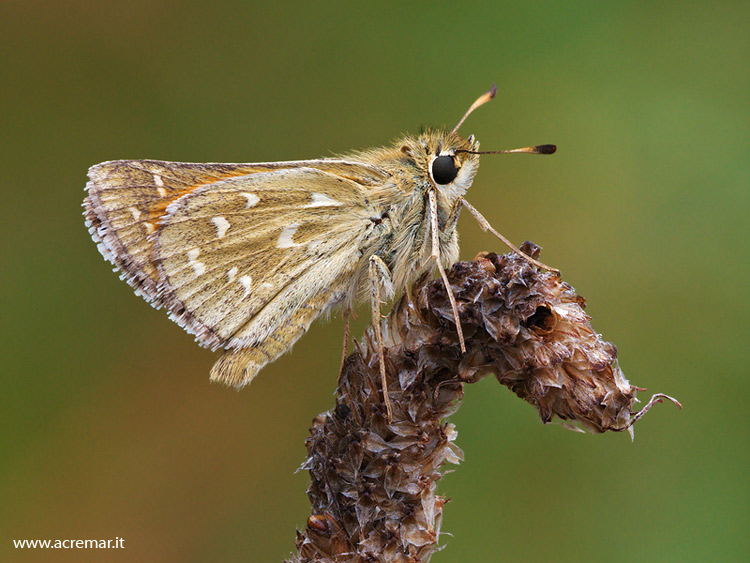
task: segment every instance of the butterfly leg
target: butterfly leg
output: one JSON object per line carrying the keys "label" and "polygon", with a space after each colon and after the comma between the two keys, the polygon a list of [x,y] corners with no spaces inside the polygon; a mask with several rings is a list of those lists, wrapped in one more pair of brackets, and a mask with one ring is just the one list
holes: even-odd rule
{"label": "butterfly leg", "polygon": [[[439,235],[437,205],[437,194],[432,190],[428,191],[429,197],[430,219],[432,243],[432,252],[430,258],[435,260],[438,269],[444,284],[450,302],[455,323],[460,347],[462,353],[466,353],[466,348],[457,305],[456,301],[440,257]],[[457,213],[460,208],[457,203],[456,217],[457,219]]]}
{"label": "butterfly leg", "polygon": [[394,293],[390,272],[384,261],[377,255],[370,256],[369,267],[369,274],[371,289],[371,305],[373,328],[375,335],[378,348],[380,373],[383,390],[384,402],[386,407],[388,423],[393,420],[393,414],[387,384],[384,353],[384,347],[381,330],[381,314],[380,307],[382,303],[381,294],[381,288],[385,289],[386,297],[391,298]]}
{"label": "butterfly leg", "polygon": [[337,387],[340,385],[342,373],[343,373],[344,363],[347,355],[350,336],[350,320],[352,312],[350,308],[347,307],[344,312],[344,336],[342,350],[342,354],[339,373],[337,380]]}
{"label": "butterfly leg", "polygon": [[514,245],[506,238],[494,229],[486,219],[478,210],[471,205],[464,198],[459,198],[458,201],[462,203],[474,217],[484,232],[490,232],[498,238],[507,246],[520,256],[532,264],[542,269],[557,273],[559,274],[559,270],[546,265],[534,259],[523,252]]}

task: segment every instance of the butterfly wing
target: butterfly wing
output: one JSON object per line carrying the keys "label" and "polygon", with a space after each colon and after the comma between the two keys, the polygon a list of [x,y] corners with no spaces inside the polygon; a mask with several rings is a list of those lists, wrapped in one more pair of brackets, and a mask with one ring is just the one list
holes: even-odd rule
{"label": "butterfly wing", "polygon": [[122,271],[123,277],[154,305],[167,307],[170,317],[194,335],[202,345],[233,350],[215,365],[212,377],[240,385],[248,382],[261,367],[289,349],[320,313],[343,297],[349,273],[358,266],[358,239],[370,223],[367,196],[368,186],[382,184],[386,174],[373,167],[354,162],[326,160],[245,165],[190,164],[149,161],[119,161],[100,164],[90,170],[89,194],[85,203],[87,224],[103,255]]}
{"label": "butterfly wing", "polygon": [[291,170],[304,167],[319,169],[347,179],[356,179],[361,185],[376,185],[385,179],[384,173],[375,167],[358,162],[334,159],[243,164],[199,163],[181,163],[151,160],[125,160],[104,162],[90,168],[84,207],[85,224],[104,258],[112,263],[121,274],[122,278],[135,288],[136,292],[158,308],[162,305],[157,292],[159,277],[152,259],[154,237],[169,204],[201,187],[222,180],[277,170]]}

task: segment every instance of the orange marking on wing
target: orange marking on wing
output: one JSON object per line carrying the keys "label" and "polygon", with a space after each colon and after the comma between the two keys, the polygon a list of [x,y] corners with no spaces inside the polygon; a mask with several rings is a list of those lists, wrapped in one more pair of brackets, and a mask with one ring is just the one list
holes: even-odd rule
{"label": "orange marking on wing", "polygon": [[172,190],[168,197],[154,201],[148,208],[147,213],[149,222],[153,223],[157,230],[160,226],[163,217],[166,213],[166,208],[172,203],[181,197],[190,193],[205,184],[199,184],[194,186],[190,186],[181,190]]}
{"label": "orange marking on wing", "polygon": [[203,186],[234,177],[244,176],[249,174],[268,171],[272,170],[272,168],[262,167],[254,167],[251,169],[237,169],[229,173],[205,174],[201,175],[198,179],[199,183],[180,189],[171,188],[168,197],[157,200],[148,207],[147,211],[148,221],[154,224],[157,230],[160,226],[163,218],[166,214],[166,210],[169,205],[180,198],[193,192]]}

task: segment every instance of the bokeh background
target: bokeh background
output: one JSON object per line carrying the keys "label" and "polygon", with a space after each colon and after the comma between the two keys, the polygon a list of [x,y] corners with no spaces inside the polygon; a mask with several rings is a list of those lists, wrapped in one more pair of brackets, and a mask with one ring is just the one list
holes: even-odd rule
{"label": "bokeh background", "polygon": [[[444,515],[445,548],[433,561],[739,561],[748,559],[748,277],[749,5],[745,2],[503,2],[338,3],[122,1],[0,2],[1,197],[2,379],[0,474],[0,560],[11,561],[279,561],[292,551],[295,531],[309,515],[306,473],[294,471],[305,458],[304,442],[312,417],[331,407],[340,347],[342,319],[316,324],[291,353],[263,371],[251,387],[238,393],[207,382],[214,356],[120,282],[100,256],[83,226],[80,207],[87,168],[98,161],[121,158],[240,162],[311,158],[384,144],[423,125],[453,125],[476,96],[497,81],[499,96],[469,119],[461,132],[478,136],[486,150],[556,142],[555,157],[486,156],[468,199],[516,243],[529,238],[545,247],[541,259],[557,267],[588,301],[595,328],[619,347],[622,367],[632,383],[679,397],[685,410],[662,404],[638,425],[634,444],[626,434],[589,435],[540,424],[536,412],[490,378],[467,389],[465,403],[454,419],[467,460],[441,482],[441,492],[451,498]],[[16,552],[11,538],[106,539],[124,537],[125,551]],[[504,248],[463,215],[460,225],[463,257]],[[360,334],[368,315],[364,307],[354,334]]]}

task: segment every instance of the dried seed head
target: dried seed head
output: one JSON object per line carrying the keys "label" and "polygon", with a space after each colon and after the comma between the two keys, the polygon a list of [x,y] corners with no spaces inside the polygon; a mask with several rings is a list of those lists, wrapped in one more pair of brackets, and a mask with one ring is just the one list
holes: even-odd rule
{"label": "dried seed head", "polygon": [[[456,429],[444,420],[459,408],[464,386],[493,372],[500,383],[537,408],[544,423],[556,416],[597,432],[627,430],[654,402],[669,397],[657,395],[640,413],[631,412],[637,389],[628,383],[617,364],[615,346],[603,341],[593,330],[583,309],[585,301],[555,273],[541,270],[516,254],[483,253],[473,261],[454,264],[448,276],[458,307],[468,351],[461,354],[451,306],[443,282],[418,282],[412,290],[413,300],[403,297],[381,324],[393,421],[388,424],[380,380],[377,346],[370,330],[345,363],[334,409],[315,418],[307,444],[309,457],[303,466],[312,476],[308,492],[313,511],[305,530],[297,534],[298,555],[289,561],[426,562],[437,548],[444,501],[435,491],[445,463],[459,464],[464,455],[455,444]],[[540,249],[528,242],[520,250],[537,259]]]}

